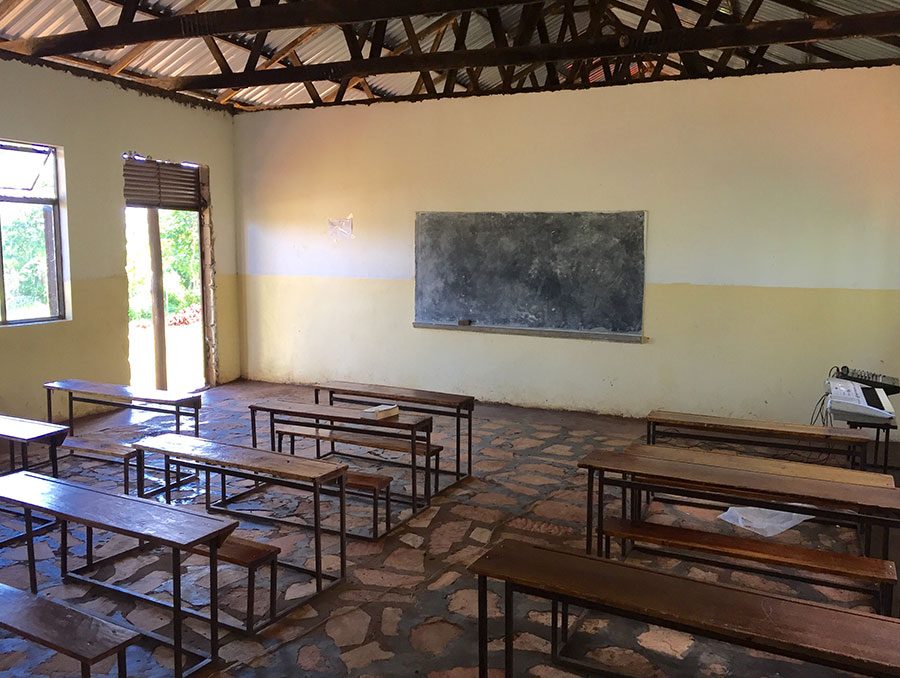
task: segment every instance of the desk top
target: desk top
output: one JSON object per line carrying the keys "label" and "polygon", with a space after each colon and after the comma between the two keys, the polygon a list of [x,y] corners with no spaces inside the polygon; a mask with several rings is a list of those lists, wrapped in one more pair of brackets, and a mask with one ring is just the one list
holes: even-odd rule
{"label": "desk top", "polygon": [[69,521],[181,549],[188,549],[216,538],[223,539],[238,526],[236,521],[213,516],[186,508],[101,490],[77,483],[25,471],[0,477],[0,498]]}
{"label": "desk top", "polygon": [[[864,508],[871,511],[894,515],[900,514],[900,488],[874,487],[730,468],[611,452],[592,452],[579,462],[579,467],[618,473],[634,474],[640,477],[657,479],[664,485],[666,480],[678,483],[702,486],[709,491],[727,495],[728,491],[747,492],[769,495],[781,501],[802,502],[816,506],[835,505]],[[677,492],[673,484],[673,494]]]}
{"label": "desk top", "polygon": [[848,469],[809,463],[751,456],[720,451],[695,448],[681,448],[635,443],[624,450],[628,454],[721,467],[755,471],[791,477],[799,477],[875,487],[895,488],[894,478],[886,474]]}
{"label": "desk top", "polygon": [[362,410],[342,407],[297,402],[274,399],[257,401],[249,406],[251,410],[261,410],[283,415],[324,420],[393,429],[430,431],[432,427],[432,416],[424,415],[402,412],[398,415],[381,419],[363,416]]}
{"label": "desk top", "polygon": [[129,386],[74,379],[46,382],[43,387],[53,390],[69,391],[82,394],[102,396],[119,400],[131,402],[135,401],[158,404],[177,405],[199,405],[202,399],[201,394],[191,393],[184,393],[145,388],[134,388]]}
{"label": "desk top", "polygon": [[339,394],[359,396],[369,398],[384,398],[390,401],[415,403],[431,406],[438,406],[454,409],[458,407],[471,410],[474,406],[475,398],[471,396],[391,386],[359,383],[342,381],[330,381],[316,384],[316,388]]}
{"label": "desk top", "polygon": [[559,593],[600,606],[614,613],[655,621],[664,626],[673,625],[702,635],[706,633],[741,644],[751,643],[760,649],[787,652],[811,661],[834,662],[847,669],[874,675],[894,675],[900,658],[900,646],[896,643],[900,620],[709,582],[705,582],[570,552],[564,553],[544,547],[506,540],[492,548],[468,568],[473,573],[534,589]]}
{"label": "desk top", "polygon": [[647,416],[648,422],[666,426],[687,428],[715,432],[722,432],[755,435],[762,437],[797,439],[815,442],[832,442],[840,444],[858,444],[871,442],[870,436],[863,431],[841,428],[733,418],[658,410],[653,410]]}
{"label": "desk top", "polygon": [[327,482],[337,478],[347,472],[348,465],[287,455],[254,448],[220,443],[195,437],[175,434],[164,434],[144,438],[132,444],[135,448],[167,455],[182,460],[203,462],[224,468],[229,468],[262,473],[278,478],[289,480],[313,482]]}
{"label": "desk top", "polygon": [[61,442],[69,432],[68,426],[61,425],[21,418],[0,415],[0,438],[21,442],[33,442],[57,438],[57,443]]}

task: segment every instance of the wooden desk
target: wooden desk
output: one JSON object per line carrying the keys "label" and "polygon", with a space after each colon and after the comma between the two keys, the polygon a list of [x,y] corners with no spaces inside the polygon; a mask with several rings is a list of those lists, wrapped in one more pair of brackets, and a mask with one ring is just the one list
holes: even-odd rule
{"label": "wooden desk", "polygon": [[[264,400],[250,405],[252,440],[253,447],[258,445],[257,426],[257,414],[262,413],[269,417],[269,433],[271,449],[276,450],[276,424],[298,424],[316,429],[350,433],[375,435],[407,442],[409,453],[409,464],[345,452],[332,451],[322,454],[320,440],[316,441],[316,458],[336,455],[373,461],[388,465],[411,468],[411,495],[393,494],[397,501],[410,503],[414,515],[431,503],[431,455],[421,453],[431,448],[432,417],[420,414],[402,413],[393,417],[378,419],[363,416],[360,410],[326,405],[302,403],[280,400]],[[417,458],[420,454],[424,460],[424,501],[420,500],[418,494],[417,475],[418,467]]]}
{"label": "wooden desk", "polygon": [[878,473],[791,461],[742,455],[721,451],[696,448],[681,448],[635,443],[626,448],[627,454],[720,467],[762,472],[783,476],[799,477],[875,487],[895,488],[893,476]]}
{"label": "wooden desk", "polygon": [[22,470],[29,470],[28,447],[30,443],[46,444],[49,448],[49,453],[53,476],[58,477],[58,446],[62,444],[69,432],[69,427],[21,418],[0,415],[0,438],[8,440],[9,444],[10,474],[15,471],[15,443],[20,444]]}
{"label": "wooden desk", "polygon": [[[587,551],[591,550],[595,474],[598,480],[597,531],[597,549],[599,554],[603,529],[603,485],[608,484],[622,488],[622,517],[630,511],[635,517],[641,513],[641,492],[663,492],[674,495],[791,512],[799,511],[795,503],[810,504],[802,509],[802,513],[841,522],[852,520],[867,529],[874,525],[883,527],[885,534],[883,559],[887,559],[890,527],[900,527],[900,489],[844,483],[805,477],[795,477],[767,472],[610,452],[594,452],[583,458],[578,465],[588,471],[587,524]],[[631,502],[626,502],[626,491],[631,491]]]}
{"label": "wooden desk", "polygon": [[[33,538],[31,511],[36,510],[56,517],[62,524],[60,551],[61,575],[129,595],[148,598],[83,574],[88,569],[98,567],[140,550],[141,545],[95,562],[93,558],[93,529],[105,530],[172,549],[173,614],[173,641],[144,630],[144,635],[172,644],[175,654],[175,675],[180,676],[195,672],[217,659],[219,640],[217,585],[217,549],[237,526],[237,522],[145,499],[103,491],[72,482],[24,471],[0,477],[0,500],[24,507],[30,586],[33,593],[37,593],[36,566]],[[182,607],[181,584],[181,554],[203,544],[209,549],[210,573],[210,656],[185,673],[183,667],[182,624],[186,613]],[[68,522],[84,525],[87,529],[87,566],[68,571]],[[156,600],[157,605],[169,605]]]}
{"label": "wooden desk", "polygon": [[562,655],[569,631],[568,608],[570,604],[659,625],[842,670],[876,676],[896,676],[900,660],[900,650],[896,641],[900,630],[899,620],[713,583],[705,582],[505,539],[473,563],[468,569],[478,578],[478,631],[479,677],[488,677],[488,630],[487,579],[504,582],[505,676],[517,675],[514,668],[514,594],[519,592],[551,600],[551,659],[593,674],[609,671]]}
{"label": "wooden desk", "polygon": [[[417,389],[339,381],[329,381],[315,385],[315,402],[320,403],[320,390],[328,395],[328,404],[333,405],[337,402],[370,406],[381,403],[397,403],[401,410],[436,416],[446,416],[454,418],[456,423],[456,480],[472,475],[472,421],[475,403],[475,397]],[[467,422],[467,471],[463,474],[462,467],[461,430],[463,420]]]}
{"label": "wooden desk", "polygon": [[180,433],[182,417],[194,418],[194,434],[199,436],[199,412],[202,402],[201,394],[181,393],[152,389],[135,388],[128,386],[73,379],[45,383],[47,403],[47,420],[52,423],[52,391],[68,392],[68,417],[69,427],[74,434],[74,402],[80,402],[126,408],[174,415],[176,433]]}
{"label": "wooden desk", "polygon": [[654,410],[647,415],[647,444],[655,444],[660,437],[680,437],[697,440],[753,445],[771,448],[813,452],[823,454],[842,454],[847,456],[852,467],[855,458],[859,458],[861,465],[867,465],[867,450],[871,440],[866,433],[849,429],[731,418],[696,414]]}
{"label": "wooden desk", "polygon": [[[229,508],[228,503],[251,494],[263,491],[269,484],[312,492],[314,513],[312,526],[314,537],[315,569],[311,570],[301,565],[279,561],[282,566],[314,576],[316,581],[316,594],[344,580],[346,573],[346,511],[345,488],[347,465],[287,456],[254,448],[225,444],[183,435],[165,434],[143,438],[133,444],[138,451],[138,494],[142,495],[144,455],[147,451],[164,455],[167,472],[172,461],[206,472],[205,498],[207,510],[224,512],[255,520],[269,520],[297,526],[311,527],[306,524]],[[340,577],[322,572],[322,538],[321,495],[326,484],[338,484],[340,529],[327,531],[338,533],[340,539]],[[262,481],[258,486],[228,497],[226,490],[226,476]],[[219,473],[221,478],[220,500],[211,502],[210,473]],[[278,613],[271,621],[281,618],[309,600],[311,596],[293,601],[289,608]],[[323,578],[331,582],[327,588],[323,584]],[[171,494],[166,492],[166,502],[171,501]]]}

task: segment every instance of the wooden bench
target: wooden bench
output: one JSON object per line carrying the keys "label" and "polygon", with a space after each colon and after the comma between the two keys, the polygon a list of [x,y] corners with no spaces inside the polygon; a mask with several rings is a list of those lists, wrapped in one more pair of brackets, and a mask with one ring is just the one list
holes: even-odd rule
{"label": "wooden bench", "polygon": [[44,383],[47,401],[47,421],[52,423],[52,391],[61,391],[68,394],[68,426],[74,434],[74,402],[80,402],[174,415],[176,433],[180,433],[182,416],[194,419],[194,435],[199,436],[200,409],[202,402],[201,394],[194,393],[179,393],[163,390],[139,388],[116,384],[103,383],[77,379],[70,379]]}
{"label": "wooden bench", "polygon": [[9,446],[10,473],[15,472],[15,446],[17,442],[20,446],[22,470],[28,470],[30,466],[28,456],[28,446],[33,443],[44,444],[49,447],[49,459],[54,477],[58,476],[58,464],[57,449],[62,443],[70,431],[69,427],[22,418],[0,415],[0,439],[8,440]]}
{"label": "wooden bench", "polygon": [[[254,625],[255,617],[254,611],[255,585],[256,571],[264,565],[268,565],[270,570],[269,623],[276,621],[277,562],[277,558],[281,551],[279,547],[261,543],[239,537],[232,534],[226,540],[218,549],[218,559],[223,562],[246,568],[248,572],[247,589],[247,601],[245,627],[248,632],[256,630]],[[209,549],[204,545],[199,545],[192,549],[192,553],[204,556],[209,556]]]}
{"label": "wooden bench", "polygon": [[123,678],[127,676],[125,649],[139,639],[140,634],[108,621],[93,616],[53,600],[28,593],[0,582],[0,609],[4,610],[0,618],[0,628],[80,662],[82,678],[90,678],[92,665],[114,654],[118,655],[118,677]]}
{"label": "wooden bench", "polygon": [[391,531],[391,502],[390,487],[392,480],[389,476],[351,471],[347,473],[346,479],[347,487],[363,492],[371,491],[373,501],[373,539],[377,540],[379,536],[379,494],[383,492],[385,501],[385,536]]}
{"label": "wooden bench", "polygon": [[653,445],[662,437],[681,437],[696,440],[723,442],[828,454],[847,454],[851,464],[858,458],[863,466],[867,465],[867,451],[871,441],[869,435],[863,431],[841,428],[733,418],[658,410],[653,410],[647,416],[647,443]]}
{"label": "wooden bench", "polygon": [[[472,423],[475,401],[473,396],[391,386],[340,381],[332,381],[315,384],[315,402],[320,403],[320,392],[324,391],[329,404],[342,403],[359,404],[368,406],[383,403],[397,403],[401,410],[426,414],[453,417],[456,425],[456,480],[472,473]],[[468,459],[467,472],[462,469],[462,420],[467,421],[467,451]]]}
{"label": "wooden bench", "polygon": [[626,454],[678,461],[683,461],[707,466],[732,468],[769,473],[782,476],[797,477],[873,487],[895,488],[895,482],[892,476],[881,473],[777,459],[736,454],[732,452],[695,448],[673,447],[633,443],[625,449]]}
{"label": "wooden bench", "polygon": [[[405,440],[380,436],[376,434],[366,434],[334,431],[330,430],[298,425],[282,424],[276,427],[277,447],[278,452],[283,452],[283,439],[288,436],[290,444],[289,449],[291,455],[295,455],[295,439],[298,437],[334,443],[340,443],[403,453],[410,453],[410,444]],[[434,459],[434,491],[438,492],[440,488],[439,454],[445,449],[441,445],[421,443],[417,444],[417,454],[426,454]]]}
{"label": "wooden bench", "polygon": [[[733,536],[680,527],[607,517],[604,524],[605,533],[610,537],[654,544],[674,549],[701,552],[731,558],[754,561],[768,565],[791,568],[865,582],[869,588],[859,589],[867,591],[874,587],[876,592],[877,608],[882,614],[890,614],[894,587],[897,581],[896,565],[891,561],[792,545],[741,536]],[[836,586],[833,582],[805,578],[760,569],[742,568],[759,574],[780,576],[827,586]],[[727,568],[728,564],[691,557],[696,561]]]}
{"label": "wooden bench", "polygon": [[69,437],[60,447],[79,456],[107,460],[111,459],[122,464],[123,468],[123,494],[130,494],[130,462],[136,457],[137,452],[131,445],[117,442],[101,440],[93,440],[77,437]]}
{"label": "wooden bench", "polygon": [[[515,635],[513,605],[516,591],[551,600],[551,656],[557,661],[585,669],[585,663],[562,656],[559,638],[560,626],[564,644],[568,636],[568,608],[570,604],[676,629],[804,661],[871,676],[896,676],[900,660],[900,645],[895,641],[900,633],[900,620],[713,583],[703,582],[578,554],[507,540],[489,550],[468,568],[478,579],[478,618],[479,676],[487,678],[488,638],[487,578],[505,582],[505,675],[514,676],[513,643]],[[563,622],[559,623],[560,603]],[[596,664],[586,668],[597,671]]]}
{"label": "wooden bench", "polygon": [[[408,451],[408,445],[395,439],[383,438],[379,436],[336,432],[308,427],[289,425],[280,425],[276,430],[278,451],[283,452],[283,440],[285,436],[289,437],[291,455],[295,455],[295,437],[301,437],[329,441],[403,452]],[[346,477],[347,488],[372,493],[373,507],[373,539],[378,540],[380,531],[379,524],[379,496],[383,491],[385,502],[385,535],[391,531],[391,505],[390,488],[392,477],[384,475],[349,471]],[[432,449],[439,453],[443,448],[438,445],[431,445]]]}

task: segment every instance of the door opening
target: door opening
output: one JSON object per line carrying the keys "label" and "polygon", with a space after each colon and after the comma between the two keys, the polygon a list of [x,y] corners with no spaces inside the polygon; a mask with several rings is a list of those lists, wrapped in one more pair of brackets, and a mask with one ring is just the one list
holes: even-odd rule
{"label": "door opening", "polygon": [[195,211],[134,207],[126,207],[127,270],[129,286],[129,357],[132,385],[183,391],[192,391],[206,386],[204,327],[201,263],[201,214]]}

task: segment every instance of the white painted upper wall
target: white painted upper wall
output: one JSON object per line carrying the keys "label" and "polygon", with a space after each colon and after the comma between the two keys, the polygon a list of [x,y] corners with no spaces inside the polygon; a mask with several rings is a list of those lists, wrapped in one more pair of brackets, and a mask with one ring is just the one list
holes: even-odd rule
{"label": "white painted upper wall", "polygon": [[[236,116],[237,205],[243,228],[242,272],[252,275],[299,275],[405,279],[413,278],[415,211],[491,211],[648,210],[647,282],[824,288],[900,289],[900,189],[900,66],[652,84],[616,88],[419,103],[249,114]],[[354,213],[356,239],[335,241],[327,235],[327,220]]]}
{"label": "white painted upper wall", "polygon": [[236,240],[234,220],[233,131],[232,118],[228,113],[202,110],[119,87],[112,83],[91,80],[44,67],[31,66],[11,61],[0,61],[0,138],[62,146],[66,171],[65,183],[72,277],[84,279],[125,276],[125,239],[122,152],[133,151],[161,160],[188,161],[209,165],[212,212],[216,234],[216,261],[219,274],[236,273]]}

